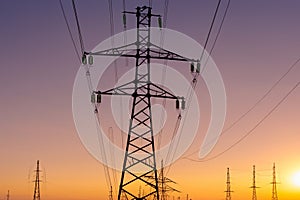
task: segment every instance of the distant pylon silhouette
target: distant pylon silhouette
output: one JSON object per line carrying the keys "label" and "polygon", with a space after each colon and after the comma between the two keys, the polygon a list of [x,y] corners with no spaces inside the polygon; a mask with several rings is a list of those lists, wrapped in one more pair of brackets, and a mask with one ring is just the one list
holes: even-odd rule
{"label": "distant pylon silhouette", "polygon": [[228,167],[227,170],[227,181],[226,182],[227,188],[225,192],[226,192],[226,200],[231,200],[231,193],[234,191],[231,191],[231,187],[230,176],[230,172]]}
{"label": "distant pylon silhouette", "polygon": [[109,200],[113,200],[113,193],[112,186],[110,186],[109,196]]}
{"label": "distant pylon silhouette", "polygon": [[278,200],[277,189],[277,183],[279,182],[276,182],[276,172],[275,163],[273,163],[273,181],[271,182],[272,186],[272,200]]}
{"label": "distant pylon silhouette", "polygon": [[256,189],[257,188],[259,187],[256,186],[256,182],[255,177],[256,179],[255,172],[255,165],[253,165],[253,184],[250,188],[254,189],[253,190],[252,195],[252,200],[257,200]]}
{"label": "distant pylon silhouette", "polygon": [[6,197],[8,197],[5,199],[9,200],[10,196],[10,192],[9,189]]}
{"label": "distant pylon silhouette", "polygon": [[40,200],[40,185],[39,183],[41,182],[40,178],[40,174],[41,170],[38,168],[40,168],[39,165],[39,160],[37,160],[37,167],[35,171],[36,176],[35,177],[34,184],[35,182],[34,193],[33,200]]}

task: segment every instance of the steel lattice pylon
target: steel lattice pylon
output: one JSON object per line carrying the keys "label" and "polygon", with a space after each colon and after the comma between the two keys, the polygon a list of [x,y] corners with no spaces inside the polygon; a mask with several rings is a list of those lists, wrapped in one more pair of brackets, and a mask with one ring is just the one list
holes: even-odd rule
{"label": "steel lattice pylon", "polygon": [[226,194],[226,200],[231,200],[231,194],[233,191],[231,189],[230,174],[229,168],[227,168],[227,173],[226,188],[226,192],[225,190]]}
{"label": "steel lattice pylon", "polygon": [[37,160],[37,167],[35,171],[36,174],[34,182],[35,183],[34,192],[33,200],[40,200],[40,181],[41,183],[40,176],[40,172],[41,172],[39,164],[39,160]]}
{"label": "steel lattice pylon", "polygon": [[255,165],[253,165],[253,183],[251,187],[249,188],[252,188],[252,200],[257,200],[257,198],[256,189],[260,187],[257,187],[256,184],[256,176]]}
{"label": "steel lattice pylon", "polygon": [[276,171],[275,162],[273,165],[273,172],[272,176],[273,174],[273,179],[271,183],[272,185],[272,200],[278,200],[277,188],[277,184],[278,182],[276,180]]}
{"label": "steel lattice pylon", "polygon": [[[154,15],[151,11],[151,7],[144,6],[142,7],[137,7],[135,12],[129,12],[125,11],[124,14],[132,14],[136,16],[137,40],[133,43],[123,46],[95,52],[85,52],[82,59],[83,64],[87,64],[88,61],[93,60],[92,56],[106,56],[127,57],[135,59],[135,76],[134,80],[120,86],[104,91],[94,91],[92,95],[92,102],[96,103],[100,103],[101,95],[126,95],[132,97],[132,108],[130,120],[123,167],[118,194],[118,200],[125,196],[131,199],[160,199],[159,192],[157,169],[153,131],[151,105],[151,98],[166,98],[176,100],[176,105],[179,105],[179,100],[183,101],[182,105],[184,106],[184,98],[176,96],[170,92],[151,82],[150,71],[150,63],[151,59],[169,60],[179,61],[198,62],[198,60],[186,58],[170,51],[163,49],[156,45],[151,43],[150,37],[151,33],[151,17],[159,17],[159,25],[161,22],[160,15]],[[141,185],[144,189],[143,195],[138,191]],[[154,183],[147,177],[153,176],[155,180]]]}

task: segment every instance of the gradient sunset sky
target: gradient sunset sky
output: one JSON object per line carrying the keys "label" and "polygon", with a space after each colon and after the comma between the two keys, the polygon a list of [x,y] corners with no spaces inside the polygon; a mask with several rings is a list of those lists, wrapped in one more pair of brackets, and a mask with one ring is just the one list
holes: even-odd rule
{"label": "gradient sunset sky", "polygon": [[[41,198],[47,200],[104,200],[108,198],[108,189],[105,182],[103,165],[91,156],[82,144],[75,129],[72,113],[72,92],[75,76],[80,66],[64,21],[58,0],[2,0],[0,6],[0,84],[0,200],[5,198],[6,192],[10,190],[12,200],[22,200],[31,199],[33,195],[33,172],[37,159],[41,162],[43,172],[42,177]],[[225,129],[253,106],[300,56],[300,0],[231,0],[230,8],[212,56],[218,67],[224,80],[227,96],[227,112]],[[230,166],[233,195],[234,200],[251,199],[252,165],[257,165],[257,199],[271,199],[272,166],[275,161],[277,167],[278,189],[279,199],[292,200],[300,200],[300,187],[292,183],[293,174],[300,172],[300,91],[298,87],[271,115],[244,140],[222,155],[209,161],[197,162],[181,158],[172,166],[167,176],[177,182],[176,188],[183,192],[172,196],[186,198],[187,193],[191,199],[221,200],[225,199],[226,179],[226,169]],[[188,35],[203,45],[206,37],[213,13],[217,4],[218,0],[170,0],[169,5],[167,27]],[[233,128],[221,136],[216,146],[206,159],[213,157],[226,149],[240,139],[272,109],[300,79],[300,63],[295,66],[264,100]],[[108,1],[100,0],[76,0],[86,51],[93,49],[96,45],[110,36],[110,31]],[[197,138],[185,155],[189,155],[198,150],[202,141],[209,122],[209,99],[204,82],[200,80],[196,89],[198,96],[201,100],[201,124]],[[113,8],[116,34],[122,31],[122,0],[113,0]],[[77,36],[70,0],[62,0],[73,32]],[[163,14],[164,0],[153,0],[153,12]],[[144,0],[127,0],[127,10],[133,10],[137,6],[149,2]],[[220,13],[224,12],[227,1],[222,0]],[[107,129],[115,124],[106,119]],[[200,161],[195,153],[188,158]],[[218,17],[217,24],[221,23]]]}

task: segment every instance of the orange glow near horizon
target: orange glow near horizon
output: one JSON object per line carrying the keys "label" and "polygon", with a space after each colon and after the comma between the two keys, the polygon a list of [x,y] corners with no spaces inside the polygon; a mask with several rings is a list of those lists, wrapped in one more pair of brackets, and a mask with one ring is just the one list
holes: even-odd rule
{"label": "orange glow near horizon", "polygon": [[[232,1],[215,47],[211,55],[221,74],[225,85],[227,99],[226,117],[223,132],[213,149],[205,159],[199,160],[198,153],[211,121],[211,104],[210,95],[202,77],[200,75],[195,89],[200,106],[200,121],[197,135],[192,144],[182,157],[172,164],[170,170],[166,170],[165,175],[178,184],[169,184],[182,193],[171,192],[168,200],[186,200],[187,194],[191,200],[224,200],[226,187],[226,169],[230,168],[232,200],[251,200],[252,192],[252,165],[256,166],[257,200],[270,200],[272,193],[272,165],[276,163],[276,179],[279,200],[300,200],[300,86],[284,99],[286,94],[300,81],[300,34],[300,1],[291,1],[253,0],[251,1]],[[0,12],[0,55],[1,59],[0,80],[0,200],[4,200],[9,189],[11,200],[32,200],[34,188],[33,180],[36,160],[40,160],[41,168],[41,200],[108,200],[110,188],[104,170],[104,166],[87,151],[76,130],[72,110],[72,95],[74,80],[80,65],[60,8],[59,1],[12,1],[1,1]],[[169,3],[167,27],[187,35],[204,45],[218,0],[209,1],[189,0],[191,1],[173,0]],[[107,39],[110,35],[110,16],[107,1],[76,1],[86,52],[90,52],[98,43]],[[121,133],[112,116],[110,97],[103,97],[99,110],[100,121],[104,131],[113,128],[113,142],[119,146],[126,141],[126,135]],[[125,60],[120,59],[108,68],[98,85],[102,89],[115,84],[115,78],[119,78],[131,68],[130,63],[135,64],[134,60],[129,59],[129,66],[125,66]],[[177,118],[174,102],[167,100],[167,121],[161,136],[161,148],[171,141]],[[79,50],[78,34],[71,1],[63,1],[75,43]],[[115,33],[123,31],[122,16],[122,0],[113,2]],[[171,61],[166,63],[192,82],[189,63],[182,62],[175,64]],[[207,48],[208,52],[213,44],[227,1],[223,0]],[[113,184],[113,196],[115,200],[120,180],[120,172],[110,174]],[[153,14],[164,14],[164,1],[153,0]],[[126,10],[134,11],[136,4],[149,3],[148,0],[127,0]],[[127,16],[128,30],[135,27],[135,16]],[[107,156],[114,155],[107,149]],[[191,133],[182,133],[182,138]],[[155,160],[159,167],[161,161]],[[273,107],[282,100],[278,107]],[[265,115],[274,108],[270,115]],[[164,103],[157,100],[153,103]]]}
{"label": "orange glow near horizon", "polygon": [[300,188],[300,171],[299,171],[294,174],[293,175],[292,179],[293,183],[296,187]]}

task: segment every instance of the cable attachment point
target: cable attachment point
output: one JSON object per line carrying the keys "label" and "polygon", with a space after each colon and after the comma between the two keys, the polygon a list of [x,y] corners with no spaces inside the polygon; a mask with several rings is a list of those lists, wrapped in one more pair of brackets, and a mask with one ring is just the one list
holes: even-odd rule
{"label": "cable attachment point", "polygon": [[126,21],[126,15],[127,14],[123,13],[123,25],[125,30],[127,26],[126,24],[127,22],[126,23],[127,19]]}
{"label": "cable attachment point", "polygon": [[[183,110],[186,108],[186,103],[184,98],[182,97],[178,97],[176,100],[176,109],[180,109],[180,107],[182,111]],[[179,100],[179,99],[181,99],[181,104]]]}
{"label": "cable attachment point", "polygon": [[162,19],[160,15],[158,18],[158,24],[160,29],[162,29]]}
{"label": "cable attachment point", "polygon": [[199,60],[197,60],[196,65],[196,66],[195,68],[195,63],[193,62],[191,62],[190,67],[191,73],[194,73],[195,72],[199,74],[200,73],[200,69],[201,65]]}
{"label": "cable attachment point", "polygon": [[192,81],[192,82],[194,86],[197,82],[197,80],[195,76]]}
{"label": "cable attachment point", "polygon": [[98,109],[95,105],[94,113],[97,114],[98,114]]}
{"label": "cable attachment point", "polygon": [[191,72],[192,74],[195,70],[195,67],[193,62],[191,62],[190,67]]}
{"label": "cable attachment point", "polygon": [[92,55],[89,55],[88,59],[88,63],[89,65],[93,65],[94,60]]}
{"label": "cable attachment point", "polygon": [[93,91],[92,95],[91,96],[91,102],[94,103],[98,103],[96,104],[101,103],[101,92],[99,91]]}
{"label": "cable attachment point", "polygon": [[176,102],[176,109],[179,109],[180,107],[179,99],[177,97]]}
{"label": "cable attachment point", "polygon": [[186,106],[186,103],[184,98],[183,97],[181,104],[181,109],[184,110],[185,110]]}
{"label": "cable attachment point", "polygon": [[83,54],[82,59],[82,64],[85,65],[87,64],[87,58],[86,54]]}
{"label": "cable attachment point", "polygon": [[197,64],[196,73],[200,73],[200,69],[201,65],[199,60],[197,60]]}

